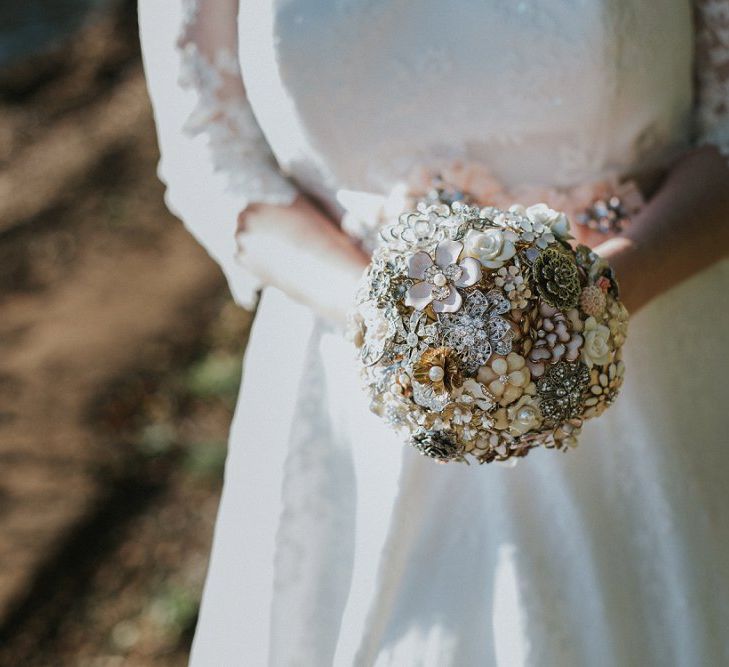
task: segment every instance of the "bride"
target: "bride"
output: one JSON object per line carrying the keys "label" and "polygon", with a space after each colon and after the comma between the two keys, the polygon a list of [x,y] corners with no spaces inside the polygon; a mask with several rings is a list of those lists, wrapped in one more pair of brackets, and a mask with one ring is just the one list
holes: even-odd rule
{"label": "bride", "polygon": [[[727,510],[729,325],[729,184],[729,0],[553,0],[452,0],[147,0],[139,5],[143,55],[157,124],[168,203],[221,266],[239,303],[249,306],[258,287],[265,285],[248,348],[210,566],[191,660],[194,667],[293,665],[469,667],[479,665],[729,665],[729,514]],[[437,465],[400,442],[368,409],[341,326],[368,255],[350,225],[341,226],[344,192],[383,195],[418,167],[460,170],[473,163],[527,200],[546,192],[565,201],[635,182],[645,201],[625,231],[579,233],[613,264],[633,318],[626,353],[627,380],[616,406],[586,426],[577,452],[535,451],[516,467]]]}

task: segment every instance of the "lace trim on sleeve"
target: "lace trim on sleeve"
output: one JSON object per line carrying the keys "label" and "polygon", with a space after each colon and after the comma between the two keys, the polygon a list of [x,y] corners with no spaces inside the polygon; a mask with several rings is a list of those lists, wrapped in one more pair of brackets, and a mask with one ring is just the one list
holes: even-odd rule
{"label": "lace trim on sleeve", "polygon": [[729,158],[729,0],[696,0],[696,60],[697,106],[696,112],[698,145],[710,144],[716,146],[725,157]]}
{"label": "lace trim on sleeve", "polygon": [[249,105],[237,59],[239,0],[139,0],[138,11],[143,62],[154,113],[161,156],[157,172],[165,187],[165,200],[169,209],[182,220],[187,228],[222,268],[236,300],[248,308],[255,304],[262,281],[240,259],[236,231],[240,214],[252,203],[290,204],[298,191],[280,170]]}
{"label": "lace trim on sleeve", "polygon": [[[186,24],[180,37],[181,61],[179,84],[183,89],[194,90],[199,102],[182,129],[190,139],[206,134],[212,169],[227,176],[227,193],[241,196],[241,210],[249,203],[291,204],[297,192],[293,184],[283,176],[250,107],[241,82],[239,66],[234,53],[226,48],[218,48],[208,57],[200,46],[188,37],[189,31]],[[192,12],[188,17],[196,16]]]}

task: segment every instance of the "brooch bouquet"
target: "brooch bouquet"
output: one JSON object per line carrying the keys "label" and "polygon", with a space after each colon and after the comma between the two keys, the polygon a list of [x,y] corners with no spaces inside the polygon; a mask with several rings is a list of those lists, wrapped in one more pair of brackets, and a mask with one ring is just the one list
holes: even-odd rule
{"label": "brooch bouquet", "polygon": [[618,287],[609,264],[584,245],[571,249],[568,217],[544,205],[503,209],[436,200],[422,202],[382,228],[371,262],[364,275],[350,324],[372,410],[401,432],[411,445],[439,462],[475,460],[480,463],[516,459],[538,446],[562,450],[575,446],[583,421],[601,414],[614,401],[625,375],[620,351],[626,336],[628,312],[619,300]]}

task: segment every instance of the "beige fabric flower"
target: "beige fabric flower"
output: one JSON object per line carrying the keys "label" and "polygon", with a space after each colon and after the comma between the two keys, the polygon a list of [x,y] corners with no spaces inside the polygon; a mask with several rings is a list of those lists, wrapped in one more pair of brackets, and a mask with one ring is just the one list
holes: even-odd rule
{"label": "beige fabric flower", "polygon": [[509,430],[512,435],[519,436],[523,435],[529,431],[538,429],[541,425],[543,420],[537,401],[531,396],[523,394],[518,401],[507,408],[507,414],[509,422]]}
{"label": "beige fabric flower", "polygon": [[469,230],[464,240],[464,255],[477,259],[484,267],[496,269],[501,267],[516,254],[516,236],[512,231],[492,228],[483,231]]}
{"label": "beige fabric flower", "polygon": [[611,297],[608,300],[607,310],[608,318],[607,325],[613,338],[614,343],[618,347],[623,346],[627,334],[629,315],[627,308],[619,301]]}
{"label": "beige fabric flower", "polygon": [[584,344],[581,350],[581,359],[590,369],[595,365],[603,365],[610,362],[613,355],[613,351],[609,341],[610,335],[610,329],[606,326],[601,324],[593,317],[589,317],[585,322],[583,333]]}
{"label": "beige fabric flower", "polygon": [[511,351],[506,357],[500,356],[493,356],[486,365],[481,367],[478,373],[478,380],[487,386],[488,390],[494,395],[500,405],[506,406],[516,401],[525,393],[533,394],[535,390],[526,361],[521,355]]}
{"label": "beige fabric flower", "polygon": [[556,237],[566,240],[573,238],[570,233],[570,224],[566,215],[562,212],[555,211],[544,203],[539,203],[527,208],[525,214],[533,224],[541,224],[545,227]]}
{"label": "beige fabric flower", "polygon": [[591,371],[590,380],[589,394],[584,403],[586,410],[583,417],[588,418],[600,416],[614,401],[623,382],[625,367],[623,361],[618,358],[610,364],[603,370],[595,368]]}
{"label": "beige fabric flower", "polygon": [[508,431],[512,435],[518,437],[523,435],[532,430],[536,430],[541,426],[543,419],[538,402],[533,396],[525,393],[518,400],[507,407],[501,407],[492,414],[493,428],[500,431]]}

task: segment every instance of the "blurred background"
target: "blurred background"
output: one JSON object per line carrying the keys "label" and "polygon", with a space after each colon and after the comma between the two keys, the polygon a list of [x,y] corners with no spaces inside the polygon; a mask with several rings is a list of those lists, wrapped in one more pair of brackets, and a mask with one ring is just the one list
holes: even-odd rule
{"label": "blurred background", "polygon": [[0,469],[0,665],[16,667],[185,665],[198,607],[221,484],[227,434],[240,378],[240,366],[251,316],[233,304],[215,265],[164,207],[162,187],[155,175],[158,153],[139,55],[135,2],[117,0],[0,0]]}

